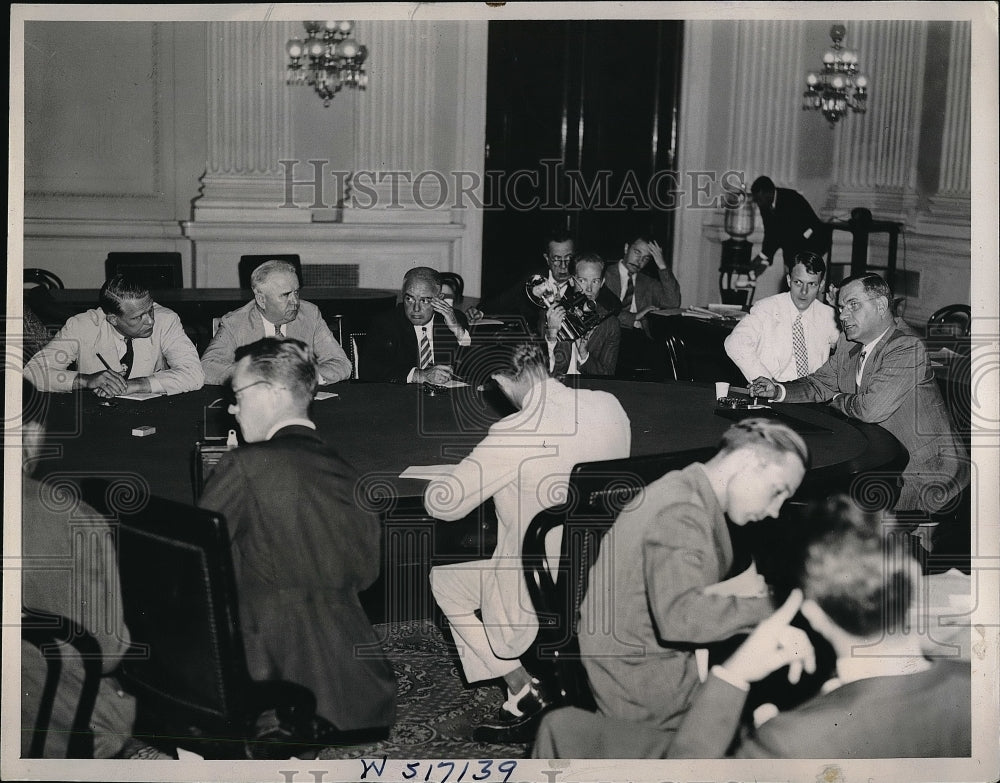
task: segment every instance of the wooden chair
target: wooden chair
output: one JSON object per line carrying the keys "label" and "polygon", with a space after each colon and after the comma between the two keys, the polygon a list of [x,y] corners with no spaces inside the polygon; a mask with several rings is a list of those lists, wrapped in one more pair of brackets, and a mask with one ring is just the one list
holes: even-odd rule
{"label": "wooden chair", "polygon": [[[598,556],[603,538],[621,511],[645,486],[669,472],[712,457],[716,448],[700,448],[686,451],[579,464],[574,467],[569,480],[569,499],[565,504],[541,511],[530,523],[523,542],[522,563],[529,593],[539,621],[539,631],[529,656],[531,669],[538,672],[566,704],[593,710],[596,706],[581,662],[577,635],[580,623],[580,607],[588,587],[590,570]],[[545,539],[549,532],[559,527],[563,530],[558,568],[552,573],[546,560]],[[738,561],[733,570],[742,570]]]}
{"label": "wooden chair", "polygon": [[42,287],[49,290],[54,289],[64,289],[63,281],[55,274],[47,270],[39,268],[27,268],[23,270],[23,288],[28,289],[38,287]]}
{"label": "wooden chair", "polygon": [[[161,743],[188,748],[207,758],[288,758],[313,740],[315,697],[306,687],[283,681],[252,681],[247,669],[227,527],[222,515],[153,496],[139,512],[120,514],[118,558],[125,618],[134,646],[121,665],[121,680],[138,698],[139,718]],[[256,722],[265,714],[278,721],[270,734],[262,734]]]}
{"label": "wooden chair", "polygon": [[[94,739],[90,724],[102,674],[101,651],[97,640],[80,625],[67,617],[25,607],[22,611],[21,631],[22,645],[31,645],[22,658],[22,667],[31,666],[30,647],[35,648],[46,668],[43,690],[39,697],[32,727],[22,726],[22,732],[30,731],[31,737],[23,756],[30,758],[46,758],[61,757],[63,753],[54,753],[53,746],[65,747],[65,758],[92,758],[94,749]],[[70,726],[53,726],[51,722],[54,705],[64,665],[83,667],[83,677],[74,718]],[[54,740],[47,748],[47,744],[50,739]]]}
{"label": "wooden chair", "polygon": [[278,260],[287,262],[293,265],[301,286],[302,284],[302,268],[299,254],[264,254],[262,255],[242,255],[238,264],[239,280],[240,289],[251,289],[251,276],[254,270],[263,263],[270,260]]}
{"label": "wooden chair", "polygon": [[182,258],[180,252],[109,252],[106,261],[106,273],[108,278],[118,274],[124,274],[151,290],[183,288]]}

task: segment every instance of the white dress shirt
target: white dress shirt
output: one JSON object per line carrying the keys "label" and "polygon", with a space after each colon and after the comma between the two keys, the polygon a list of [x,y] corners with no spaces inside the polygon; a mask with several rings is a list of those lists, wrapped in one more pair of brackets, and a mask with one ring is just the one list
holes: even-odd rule
{"label": "white dress shirt", "polygon": [[[725,351],[751,383],[757,377],[767,377],[779,381],[789,381],[798,378],[792,339],[792,325],[800,312],[792,301],[790,294],[786,292],[762,299],[752,307],[750,313],[740,321],[725,341]],[[831,348],[835,345],[839,337],[833,309],[817,299],[801,314],[803,331],[807,350],[809,373],[815,372],[828,360]]]}

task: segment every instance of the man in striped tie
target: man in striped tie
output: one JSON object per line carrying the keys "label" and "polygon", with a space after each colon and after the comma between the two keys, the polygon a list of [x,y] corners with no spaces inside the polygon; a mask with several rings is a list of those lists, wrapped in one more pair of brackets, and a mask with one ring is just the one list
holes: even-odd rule
{"label": "man in striped tie", "polygon": [[823,288],[826,266],[822,256],[808,251],[800,251],[794,257],[793,263],[786,277],[789,291],[764,298],[753,305],[751,312],[739,322],[725,341],[725,351],[748,380],[765,377],[783,382],[802,377],[818,369],[825,363],[840,336],[833,309],[818,298]]}
{"label": "man in striped tie", "polygon": [[382,314],[372,321],[358,358],[358,365],[361,379],[381,382],[447,384],[451,379],[463,349],[471,345],[471,337],[460,321],[450,303],[441,297],[441,281],[438,271],[428,267],[415,267],[405,274],[402,290],[402,301],[393,311]]}

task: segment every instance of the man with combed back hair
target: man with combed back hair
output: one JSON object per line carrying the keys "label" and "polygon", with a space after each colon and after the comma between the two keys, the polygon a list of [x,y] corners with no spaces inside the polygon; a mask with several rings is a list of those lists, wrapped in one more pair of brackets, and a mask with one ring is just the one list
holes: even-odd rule
{"label": "man with combed back hair", "polygon": [[737,596],[719,593],[714,585],[729,577],[735,559],[725,517],[738,526],[777,516],[785,500],[794,495],[809,465],[809,452],[801,437],[785,425],[766,419],[746,419],[728,428],[714,458],[667,474],[651,484],[622,511],[602,543],[580,611],[583,618],[596,618],[582,624],[579,634],[580,651],[598,707],[605,714],[664,729],[676,728],[688,706],[699,679],[695,648],[749,631],[773,610],[768,594],[750,579],[754,594]]}
{"label": "man with combed back hair", "polygon": [[234,367],[236,349],[265,337],[290,337],[304,342],[315,356],[322,384],[330,384],[351,378],[352,365],[315,304],[299,298],[300,285],[294,265],[282,260],[269,260],[258,266],[250,276],[254,299],[242,307],[223,316],[216,332],[201,359],[207,384],[224,384]]}
{"label": "man with combed back hair", "polygon": [[[971,669],[969,661],[925,658],[912,614],[922,578],[916,561],[892,539],[884,540],[846,496],[836,496],[809,516],[810,524],[824,531],[808,548],[799,585],[781,607],[759,625],[723,665],[713,667],[676,734],[571,708],[552,713],[542,723],[534,750],[536,757],[715,758],[853,758],[968,757],[971,752]],[[778,714],[752,728],[740,728],[740,718],[750,685],[787,666],[790,683],[816,668],[816,655],[806,632],[790,623],[800,611],[813,630],[829,641],[836,657],[836,675],[814,696],[793,709]]]}
{"label": "man with combed back hair", "polygon": [[308,414],[317,385],[316,364],[306,346],[298,340],[267,338],[238,349],[231,382],[234,401],[230,406],[247,444],[225,454],[211,475],[198,505],[224,514],[230,535],[248,668],[256,680],[284,679],[308,687],[317,697],[317,713],[340,731],[390,728],[395,719],[395,679],[357,595],[373,583],[379,574],[381,528],[379,518],[357,507],[354,494],[358,479],[356,471],[322,440]]}
{"label": "man with combed back hair", "polygon": [[[524,533],[538,512],[566,500],[570,474],[576,463],[628,457],[632,437],[628,418],[617,399],[607,392],[569,389],[548,375],[546,352],[536,344],[515,345],[493,378],[518,411],[496,422],[470,455],[427,486],[424,496],[425,509],[434,517],[448,521],[461,519],[493,497],[498,521],[497,545],[491,559],[433,567],[430,577],[434,597],[448,619],[459,650],[463,670],[469,683],[502,677],[509,695],[497,718],[476,727],[473,736],[478,742],[529,742],[541,713],[553,704],[545,685],[527,671],[519,659],[535,638],[539,626],[524,580],[521,556]],[[550,564],[560,549],[558,535],[545,540]]]}
{"label": "man with combed back hair", "polygon": [[471,336],[458,317],[452,305],[442,297],[441,277],[437,271],[428,267],[415,267],[405,274],[402,289],[402,302],[392,311],[380,314],[373,319],[359,354],[359,373],[362,380],[401,383],[427,383],[442,386],[450,381],[465,348],[471,346]]}
{"label": "man with combed back hair", "polygon": [[[100,398],[112,398],[123,394],[148,393],[175,394],[200,389],[204,382],[204,376],[195,347],[186,334],[176,313],[155,303],[146,287],[122,275],[115,275],[103,284],[99,296],[99,307],[71,317],[48,345],[34,355],[25,367],[25,376],[39,391],[68,392],[78,389],[89,389]],[[68,369],[75,362],[76,370]]]}

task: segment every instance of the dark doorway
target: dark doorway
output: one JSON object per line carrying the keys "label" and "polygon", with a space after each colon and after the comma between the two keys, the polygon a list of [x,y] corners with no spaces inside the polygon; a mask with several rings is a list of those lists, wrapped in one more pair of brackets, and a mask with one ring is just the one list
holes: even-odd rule
{"label": "dark doorway", "polygon": [[676,163],[682,23],[677,21],[556,21],[490,22],[489,37],[486,136],[487,210],[484,217],[483,290],[487,295],[502,291],[542,263],[544,235],[558,222],[572,231],[578,251],[593,250],[609,260],[618,260],[629,231],[651,227],[669,262],[673,238],[673,212],[669,207]]}

